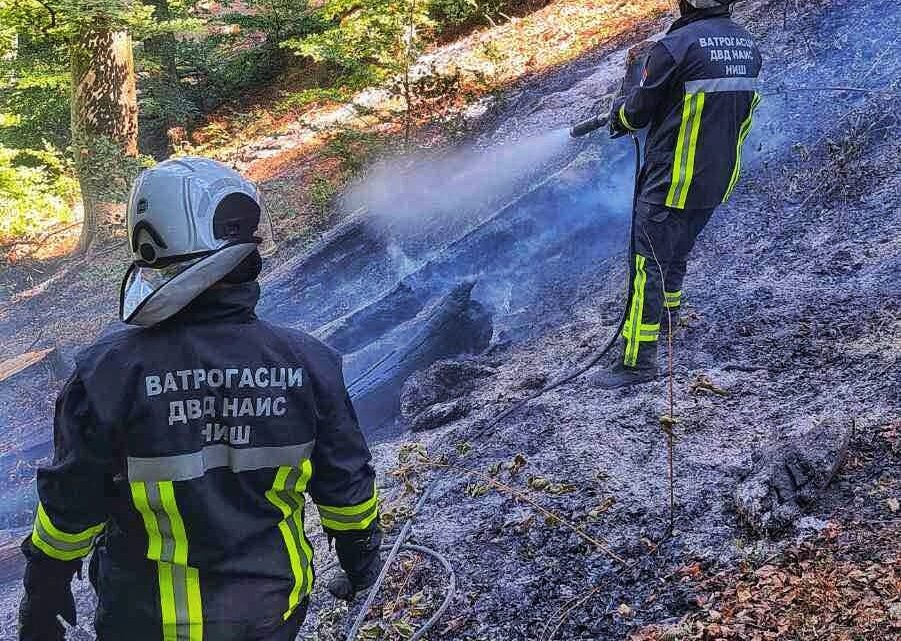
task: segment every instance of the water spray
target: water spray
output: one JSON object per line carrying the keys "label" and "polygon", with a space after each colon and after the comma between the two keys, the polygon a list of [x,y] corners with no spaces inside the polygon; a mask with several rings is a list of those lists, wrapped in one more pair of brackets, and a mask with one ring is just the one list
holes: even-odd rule
{"label": "water spray", "polygon": [[596,115],[573,125],[570,130],[570,136],[573,138],[578,138],[589,134],[603,127],[607,126],[609,119],[605,116]]}

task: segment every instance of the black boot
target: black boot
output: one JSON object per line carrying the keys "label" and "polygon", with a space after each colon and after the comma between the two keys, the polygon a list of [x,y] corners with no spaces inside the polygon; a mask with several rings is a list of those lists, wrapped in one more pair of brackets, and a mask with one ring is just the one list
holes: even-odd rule
{"label": "black boot", "polygon": [[598,371],[589,376],[589,384],[596,388],[607,389],[613,389],[651,382],[659,378],[659,372],[657,364],[657,341],[643,343],[640,347],[635,367],[625,366],[622,362],[622,358],[618,359],[616,364],[611,368]]}

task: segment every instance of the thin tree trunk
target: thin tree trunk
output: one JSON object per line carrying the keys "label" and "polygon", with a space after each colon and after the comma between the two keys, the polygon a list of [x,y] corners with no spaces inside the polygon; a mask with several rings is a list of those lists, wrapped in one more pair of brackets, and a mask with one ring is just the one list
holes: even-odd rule
{"label": "thin tree trunk", "polygon": [[404,56],[403,86],[405,105],[404,132],[404,149],[408,151],[411,132],[413,113],[411,80],[410,75],[412,63],[413,51],[412,53],[415,35],[415,22],[416,0],[410,0],[408,18],[408,31],[406,38]]}
{"label": "thin tree trunk", "polygon": [[76,167],[84,204],[84,219],[79,247],[84,252],[95,239],[112,235],[121,229],[127,190],[136,165],[135,159],[138,154],[138,114],[134,65],[131,38],[126,32],[113,30],[101,19],[81,28],[71,45],[72,90],[71,111],[71,125]]}

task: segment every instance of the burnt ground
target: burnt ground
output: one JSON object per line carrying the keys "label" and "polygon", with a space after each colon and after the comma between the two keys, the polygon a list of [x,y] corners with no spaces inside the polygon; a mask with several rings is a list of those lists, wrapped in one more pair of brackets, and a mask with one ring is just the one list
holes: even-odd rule
{"label": "burnt ground", "polygon": [[[581,281],[546,285],[540,306],[549,319],[519,341],[498,341],[475,360],[485,374],[463,394],[471,413],[443,427],[381,443],[374,448],[388,516],[400,519],[435,472],[402,442],[419,442],[431,462],[447,454],[482,477],[455,472],[439,480],[414,529],[414,540],[446,554],[457,571],[457,596],[432,639],[621,639],[644,624],[675,620],[697,611],[703,589],[679,573],[694,563],[714,576],[742,564],[769,563],[789,547],[836,529],[846,558],[860,564],[887,562],[898,548],[901,457],[898,442],[901,329],[901,273],[897,94],[791,91],[796,88],[840,85],[897,90],[899,7],[887,0],[853,3],[819,0],[789,4],[785,17],[782,2],[745,2],[739,11],[767,54],[764,90],[765,96],[749,146],[749,167],[734,199],[719,211],[697,244],[686,285],[687,316],[674,341],[675,451],[675,530],[668,536],[668,450],[658,417],[669,412],[666,380],[628,391],[598,392],[580,378],[551,391],[475,439],[471,432],[593,350],[615,329],[626,275],[621,255],[600,260]],[[830,486],[803,504],[804,518],[785,531],[764,534],[745,527],[734,508],[735,490],[754,465],[754,452],[802,428],[822,423],[853,424],[847,459]],[[522,86],[487,119],[485,141],[540,130],[585,111],[597,97],[591,70],[604,61],[594,57]],[[384,595],[368,638],[400,638],[429,613],[444,588],[440,571],[411,557],[393,573]],[[317,640],[342,638],[333,631],[348,620],[318,591],[317,606],[304,632]],[[15,583],[0,588],[0,638],[13,638]],[[8,322],[3,336],[27,347],[32,337],[15,337]],[[886,627],[858,638],[887,639],[893,633]],[[585,536],[602,543],[625,563],[587,542]],[[79,600],[88,609],[91,597],[82,583]],[[722,394],[696,384],[705,375]],[[789,631],[772,638],[809,638]],[[6,530],[12,540],[22,531]]]}

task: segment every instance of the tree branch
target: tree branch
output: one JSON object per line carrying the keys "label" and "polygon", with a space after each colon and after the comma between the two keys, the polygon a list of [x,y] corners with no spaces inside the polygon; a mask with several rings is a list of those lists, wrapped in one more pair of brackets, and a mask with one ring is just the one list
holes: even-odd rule
{"label": "tree branch", "polygon": [[50,24],[43,28],[42,27],[42,32],[45,36],[49,35],[48,33],[49,29],[55,28],[57,25],[57,15],[55,9],[49,4],[44,0],[35,0],[38,4],[42,6],[48,13],[50,17]]}

